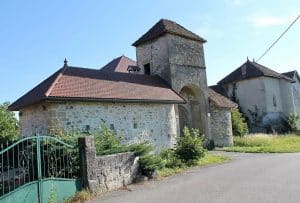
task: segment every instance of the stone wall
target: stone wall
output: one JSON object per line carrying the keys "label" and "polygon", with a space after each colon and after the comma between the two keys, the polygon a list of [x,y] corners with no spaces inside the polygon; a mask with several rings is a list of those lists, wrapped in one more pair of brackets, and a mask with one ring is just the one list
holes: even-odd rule
{"label": "stone wall", "polygon": [[[178,119],[177,124],[179,127],[179,120],[186,117],[189,120],[184,123],[191,124],[190,127],[198,128],[209,137],[208,120],[207,116],[208,112],[208,106],[207,83],[204,55],[203,45],[201,42],[192,40],[172,34],[165,34],[151,41],[141,44],[136,47],[137,63],[142,69],[145,64],[150,64],[150,71],[152,75],[158,75],[162,78],[179,94],[185,88],[191,89],[196,97],[193,102],[193,106],[189,103],[186,105],[181,105],[177,115]],[[185,109],[186,113],[192,109],[193,114],[188,114],[188,116],[183,116],[180,109]]]}
{"label": "stone wall", "polygon": [[26,107],[19,112],[19,121],[21,128],[21,135],[24,136],[30,136],[36,134],[34,133],[44,134],[46,133],[46,129],[48,129],[49,117],[50,119],[49,114],[46,110],[46,109],[45,105],[34,105]]}
{"label": "stone wall", "polygon": [[210,104],[210,109],[211,113],[210,116],[211,136],[214,141],[214,144],[219,147],[233,146],[233,143],[232,125],[231,118],[231,114],[230,109],[222,108],[217,108],[214,104]]}
{"label": "stone wall", "polygon": [[124,143],[137,143],[145,141],[148,141],[156,146],[159,150],[166,147],[172,147],[176,142],[176,138],[177,130],[175,114],[175,108],[173,104],[159,104],[125,103],[108,103],[86,102],[62,102],[52,103],[48,102],[46,103],[38,104],[21,110],[20,123],[23,136],[28,136],[33,134],[37,131],[41,134],[54,134],[62,131],[67,132],[99,132],[101,123],[105,122],[109,128],[117,133],[121,138]]}
{"label": "stone wall", "polygon": [[83,187],[89,189],[94,192],[102,192],[109,191],[120,188],[127,185],[132,183],[137,177],[139,173],[138,162],[139,158],[135,156],[133,152],[120,153],[116,154],[101,156],[96,156],[96,152],[94,144],[94,137],[90,136],[79,138],[80,165]]}

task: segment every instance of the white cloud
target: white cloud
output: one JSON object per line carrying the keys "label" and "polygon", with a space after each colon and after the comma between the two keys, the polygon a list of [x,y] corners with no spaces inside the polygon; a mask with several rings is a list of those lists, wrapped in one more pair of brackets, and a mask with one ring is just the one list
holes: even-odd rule
{"label": "white cloud", "polygon": [[283,17],[279,17],[268,15],[264,15],[266,16],[253,16],[248,18],[248,21],[255,26],[260,27],[264,27],[280,25],[285,25],[291,23],[294,18],[292,17],[294,16]]}

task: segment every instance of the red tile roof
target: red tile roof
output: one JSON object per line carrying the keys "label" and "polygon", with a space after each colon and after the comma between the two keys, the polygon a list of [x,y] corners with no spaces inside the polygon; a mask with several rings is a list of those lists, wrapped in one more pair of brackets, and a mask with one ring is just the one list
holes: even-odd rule
{"label": "red tile roof", "polygon": [[160,77],[156,76],[142,75],[125,73],[104,71],[92,69],[65,66],[13,103],[9,108],[9,109],[14,111],[26,106],[46,100],[55,100],[60,101],[64,100],[69,101],[96,101],[119,102],[141,102],[164,103],[185,103],[184,99],[181,97],[166,84]]}
{"label": "red tile roof", "polygon": [[154,39],[162,35],[167,33],[172,34],[190,39],[202,42],[206,42],[206,40],[192,32],[188,30],[182,26],[170,20],[164,19],[162,19],[156,23],[150,30],[143,35],[136,41],[131,45],[136,46],[137,46],[141,44]]}
{"label": "red tile roof", "polygon": [[133,60],[123,55],[119,57],[114,59],[100,69],[102,70],[116,72],[121,72],[128,73],[128,67],[132,66],[136,66],[136,62]]}

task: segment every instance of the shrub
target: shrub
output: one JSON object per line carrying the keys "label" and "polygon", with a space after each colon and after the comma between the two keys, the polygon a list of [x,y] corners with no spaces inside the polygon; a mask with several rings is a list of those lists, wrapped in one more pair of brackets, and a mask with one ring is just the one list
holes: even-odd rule
{"label": "shrub", "polygon": [[175,153],[178,158],[182,160],[185,164],[189,165],[193,165],[200,159],[205,156],[205,150],[203,147],[202,139],[200,138],[200,134],[198,129],[192,129],[190,133],[190,131],[186,126],[183,130],[183,136],[179,137],[176,144]]}
{"label": "shrub", "polygon": [[289,128],[289,130],[292,132],[296,132],[298,131],[297,124],[298,120],[299,122],[299,116],[295,114],[291,114],[287,117],[287,121]]}
{"label": "shrub", "polygon": [[128,148],[128,150],[134,152],[136,156],[142,156],[146,155],[150,153],[154,150],[154,146],[152,145],[147,142],[144,142],[142,143],[129,145]]}
{"label": "shrub", "polygon": [[207,139],[207,141],[206,139],[204,145],[205,149],[206,149],[210,151],[214,149],[215,147],[214,140]]}
{"label": "shrub", "polygon": [[162,159],[158,156],[153,154],[149,154],[147,155],[141,156],[139,162],[140,169],[143,175],[145,175],[149,177],[153,177],[153,174],[159,169],[163,168],[164,166]]}
{"label": "shrub", "polygon": [[95,139],[95,143],[96,151],[98,155],[103,154],[108,154],[110,150],[113,153],[117,153],[118,150],[120,150],[120,152],[124,151],[125,146],[123,146],[122,147],[120,138],[118,137],[117,136],[115,132],[111,131],[105,123],[102,123],[101,125],[101,129],[100,134],[94,134]]}
{"label": "shrub", "polygon": [[139,165],[141,173],[142,174],[151,178],[153,177],[155,172],[159,169],[163,168],[164,167],[164,163],[161,158],[161,157],[155,154],[152,154],[154,149],[154,146],[147,142],[143,142],[145,143],[133,144],[128,146],[128,150],[134,152],[136,156],[138,156],[140,157],[139,161]]}
{"label": "shrub", "polygon": [[185,165],[176,155],[174,149],[167,149],[163,150],[160,154],[161,157],[165,166],[165,167],[170,168],[181,168],[185,166]]}
{"label": "shrub", "polygon": [[232,109],[231,112],[232,128],[234,137],[235,136],[240,136],[240,137],[245,135],[248,134],[248,127],[244,117],[243,116],[241,112],[237,109]]}
{"label": "shrub", "polygon": [[6,103],[0,104],[0,142],[12,141],[13,140],[17,139],[19,136],[19,129],[18,122],[13,112],[9,111],[8,108],[9,104],[7,101]]}

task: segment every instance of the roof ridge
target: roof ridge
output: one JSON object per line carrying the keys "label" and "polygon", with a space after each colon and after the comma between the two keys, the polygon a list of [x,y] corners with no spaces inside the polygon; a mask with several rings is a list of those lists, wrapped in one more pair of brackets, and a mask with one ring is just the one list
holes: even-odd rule
{"label": "roof ridge", "polygon": [[118,59],[117,64],[115,67],[115,71],[119,66],[120,64],[122,59],[124,56],[123,54],[122,56],[115,58]]}
{"label": "roof ridge", "polygon": [[253,61],[254,62],[249,61],[245,62],[248,63],[249,62],[252,66],[253,64],[254,68],[255,68],[263,75],[267,75],[260,69],[262,68],[258,67],[256,66],[261,66],[263,68],[265,68],[270,70],[272,70],[260,64]]}
{"label": "roof ridge", "polygon": [[161,19],[157,22],[145,33],[132,44],[134,47],[147,42],[163,35],[167,33],[175,35],[192,40],[197,41],[204,43],[207,41],[201,37],[197,34],[189,30],[183,26],[171,20],[165,19]]}
{"label": "roof ridge", "polygon": [[48,89],[45,93],[44,96],[47,97],[51,94],[51,92],[55,86],[58,82],[60,78],[61,78],[63,74],[66,70],[68,67],[69,66],[64,66],[63,69],[62,67],[60,72],[52,83]]}

